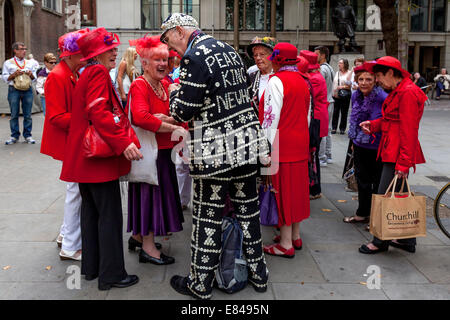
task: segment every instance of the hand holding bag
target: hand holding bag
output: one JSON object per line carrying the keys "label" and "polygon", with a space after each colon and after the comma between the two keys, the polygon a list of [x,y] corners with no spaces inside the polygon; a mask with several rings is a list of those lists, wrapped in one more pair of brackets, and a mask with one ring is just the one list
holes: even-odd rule
{"label": "hand holding bag", "polygon": [[[417,196],[411,193],[409,184],[406,178],[404,180],[399,192],[394,192],[398,177],[396,175],[387,189],[384,195],[373,194],[370,219],[370,233],[382,240],[402,239],[426,236],[426,198],[423,196]],[[402,192],[406,181],[408,192]]]}
{"label": "hand holding bag", "polygon": [[275,196],[276,191],[271,184],[270,178],[269,174],[266,178],[265,183],[261,184],[259,188],[260,215],[260,221],[261,225],[270,226],[278,225],[278,211],[277,204]]}

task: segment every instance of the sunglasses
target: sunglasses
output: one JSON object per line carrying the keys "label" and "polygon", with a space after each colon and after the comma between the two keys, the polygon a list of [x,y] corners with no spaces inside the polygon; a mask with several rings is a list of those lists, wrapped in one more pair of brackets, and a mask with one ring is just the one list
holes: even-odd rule
{"label": "sunglasses", "polygon": [[53,62],[46,62],[53,65],[55,65],[58,63],[55,61],[51,61]]}

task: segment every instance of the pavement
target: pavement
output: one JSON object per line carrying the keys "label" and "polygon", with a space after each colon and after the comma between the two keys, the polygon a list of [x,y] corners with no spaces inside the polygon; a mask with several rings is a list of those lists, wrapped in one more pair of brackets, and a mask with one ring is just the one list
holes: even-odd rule
{"label": "pavement", "polygon": [[[126,242],[130,234],[126,233],[124,224],[124,251],[127,273],[140,276],[140,283],[129,288],[97,291],[97,282],[77,278],[78,262],[60,261],[55,240],[62,222],[65,193],[65,184],[58,179],[61,167],[59,162],[39,153],[44,118],[42,113],[34,113],[33,118],[33,135],[38,143],[29,145],[22,142],[9,146],[3,145],[9,134],[8,115],[0,118],[0,299],[20,300],[29,299],[120,300],[137,299],[192,300],[191,297],[179,295],[170,287],[169,280],[175,274],[187,275],[190,257],[191,211],[185,210],[184,230],[169,237],[163,237],[156,239],[163,244],[163,252],[176,258],[176,263],[168,266],[158,266],[138,263],[138,253],[128,251]],[[414,255],[391,247],[388,252],[371,256],[360,254],[357,248],[371,239],[371,235],[364,230],[364,225],[351,225],[342,222],[343,217],[354,214],[357,204],[355,193],[346,191],[341,177],[347,145],[347,136],[333,135],[333,163],[322,169],[322,181],[323,197],[311,202],[311,217],[301,223],[301,235],[304,243],[302,251],[297,251],[294,259],[288,259],[266,256],[269,272],[269,288],[266,293],[256,293],[251,286],[231,296],[214,289],[213,299],[234,300],[306,300],[329,300],[450,299],[450,241],[436,226],[432,217],[428,219],[427,237],[418,239],[417,251]],[[444,99],[426,108],[421,124],[419,136],[428,163],[417,166],[417,172],[410,177],[412,189],[433,198],[446,182],[437,180],[450,180],[450,149],[448,141],[448,126],[450,118],[450,100]],[[269,244],[274,233],[274,228],[262,227],[263,241]],[[124,221],[127,217],[126,194],[123,199]],[[369,267],[379,268],[380,274],[373,273]],[[6,101],[1,99],[0,103],[5,107]],[[376,285],[374,289],[369,289],[371,283]]]}

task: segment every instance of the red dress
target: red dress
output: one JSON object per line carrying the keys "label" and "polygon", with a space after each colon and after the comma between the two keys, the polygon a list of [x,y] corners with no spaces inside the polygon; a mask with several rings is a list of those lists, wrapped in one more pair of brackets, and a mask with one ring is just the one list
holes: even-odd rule
{"label": "red dress", "polygon": [[[276,90],[271,90],[276,82],[280,88],[280,79],[282,86],[282,105],[276,135],[272,149],[272,159],[277,159],[276,152],[278,150],[279,166],[278,171],[272,175],[272,185],[277,190],[276,197],[279,214],[279,226],[287,225],[288,226],[308,218],[310,214],[309,195],[308,157],[309,153],[309,134],[307,118],[310,100],[310,95],[306,82],[298,72],[286,71],[279,71],[272,76],[264,94],[265,98],[260,100],[260,115],[264,113],[264,118],[270,118],[269,110],[277,109],[274,104],[281,100],[274,97]],[[267,126],[261,121],[263,128]],[[273,80],[272,77],[280,78]]]}

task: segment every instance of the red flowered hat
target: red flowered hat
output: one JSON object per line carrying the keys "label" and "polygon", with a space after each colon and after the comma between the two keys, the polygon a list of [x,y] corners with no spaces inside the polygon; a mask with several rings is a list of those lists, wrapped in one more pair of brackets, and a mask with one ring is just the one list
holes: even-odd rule
{"label": "red flowered hat", "polygon": [[375,64],[367,66],[368,70],[368,71],[373,73],[373,67],[376,65],[380,65],[395,69],[401,72],[404,78],[408,78],[410,77],[410,73],[402,68],[399,60],[393,57],[389,56],[385,56],[378,59],[377,59]]}
{"label": "red flowered hat", "polygon": [[298,56],[299,61],[300,60],[297,64],[297,67],[300,73],[303,77],[309,78],[310,76],[308,73],[308,69],[309,63],[307,59],[301,56]]}
{"label": "red flowered hat", "polygon": [[118,35],[113,33],[108,32],[105,28],[101,27],[89,32],[85,34],[76,41],[84,57],[81,61],[85,61],[90,59],[103,53],[120,45],[120,41]]}
{"label": "red flowered hat", "polygon": [[301,50],[300,52],[300,56],[305,58],[308,62],[308,70],[312,70],[320,68],[320,66],[318,62],[318,56],[316,53],[306,50]]}
{"label": "red flowered hat", "polygon": [[64,57],[65,57],[81,53],[80,49],[76,41],[83,35],[89,32],[88,28],[84,29],[83,29],[76,31],[67,33],[60,37],[59,36],[58,42],[58,46],[61,54],[60,55],[60,59]]}
{"label": "red flowered hat", "polygon": [[158,47],[163,47],[167,49],[168,52],[168,46],[160,41],[160,37],[158,36],[150,36],[146,35],[143,37],[138,39],[130,40],[129,41],[130,46],[136,46],[136,52],[142,57],[147,56],[149,55],[151,50]]}
{"label": "red flowered hat", "polygon": [[266,59],[268,59],[275,63],[282,65],[293,65],[297,64],[300,60],[297,56],[297,48],[293,45],[289,43],[283,42],[281,42],[276,45],[275,46],[271,56],[270,56]]}

